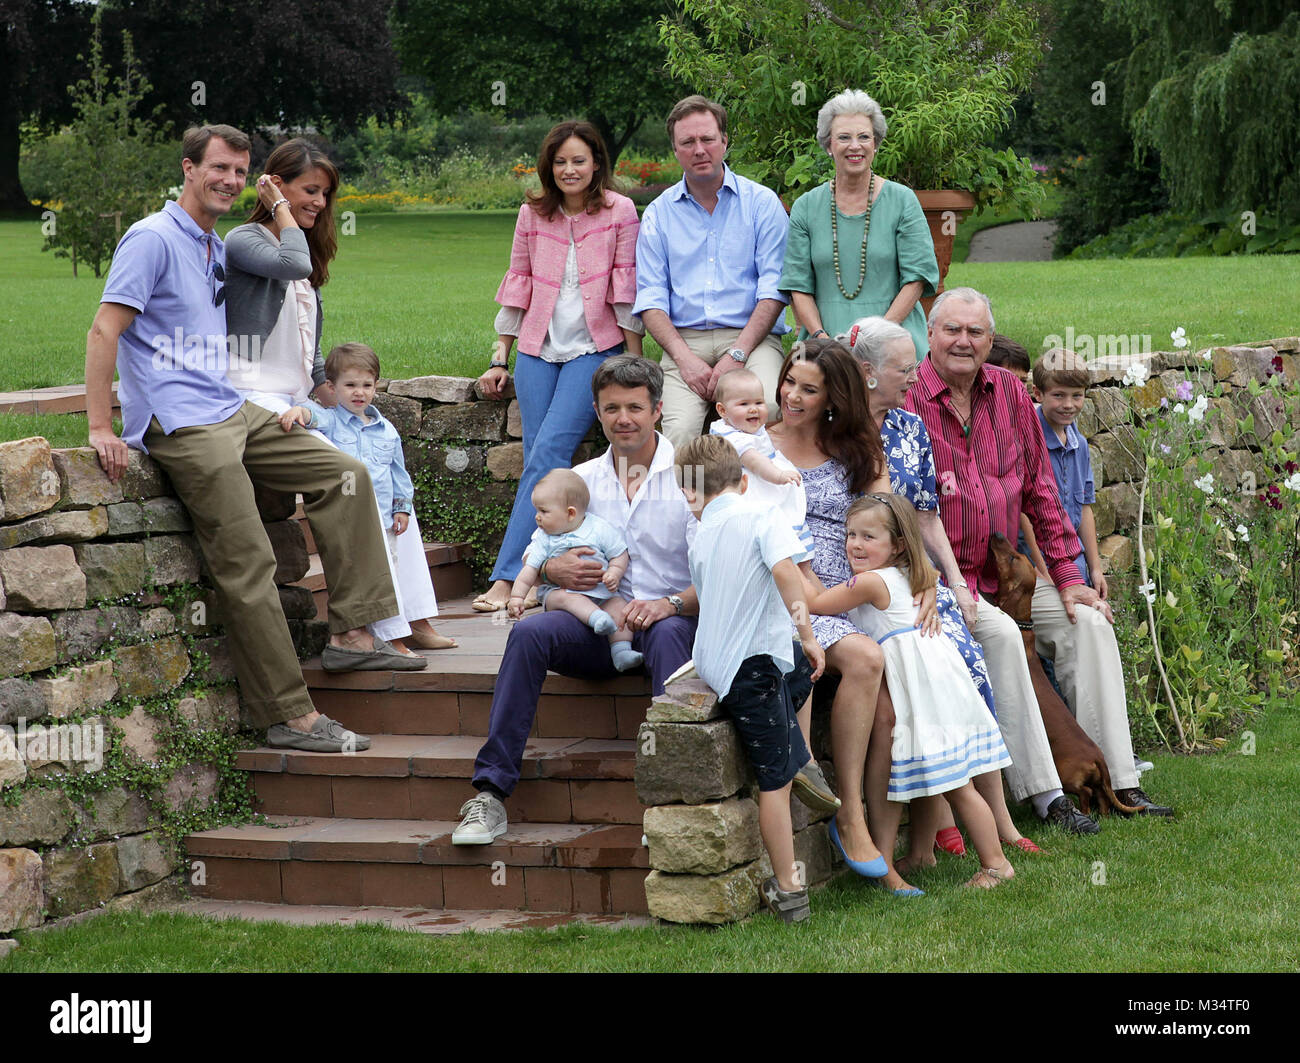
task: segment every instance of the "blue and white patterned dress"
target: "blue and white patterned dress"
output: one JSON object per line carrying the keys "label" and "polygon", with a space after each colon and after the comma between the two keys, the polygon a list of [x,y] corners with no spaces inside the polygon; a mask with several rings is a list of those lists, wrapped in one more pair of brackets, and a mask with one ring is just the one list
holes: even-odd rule
{"label": "blue and white patterned dress", "polygon": [[[846,512],[856,496],[848,491],[846,469],[833,458],[812,470],[801,470],[807,502],[807,523],[816,544],[812,568],[828,589],[846,581],[852,575],[844,550]],[[888,411],[881,430],[881,440],[890,474],[892,492],[908,499],[919,512],[938,509],[936,475],[930,441],[920,416],[898,408]],[[982,649],[966,627],[953,591],[940,583],[937,593],[937,606],[942,628],[956,645],[984,702],[995,716],[994,700]],[[824,649],[858,630],[846,615],[811,618],[814,634]]]}

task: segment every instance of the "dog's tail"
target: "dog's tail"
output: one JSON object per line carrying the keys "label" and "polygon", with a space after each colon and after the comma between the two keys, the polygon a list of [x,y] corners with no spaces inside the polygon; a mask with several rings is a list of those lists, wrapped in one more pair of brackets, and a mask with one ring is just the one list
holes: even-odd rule
{"label": "dog's tail", "polygon": [[1121,802],[1113,789],[1108,767],[1103,754],[1099,755],[1097,763],[1100,770],[1101,780],[1101,787],[1097,788],[1098,805],[1099,813],[1108,814],[1113,810],[1130,815],[1141,814],[1142,808],[1138,806],[1131,806]]}

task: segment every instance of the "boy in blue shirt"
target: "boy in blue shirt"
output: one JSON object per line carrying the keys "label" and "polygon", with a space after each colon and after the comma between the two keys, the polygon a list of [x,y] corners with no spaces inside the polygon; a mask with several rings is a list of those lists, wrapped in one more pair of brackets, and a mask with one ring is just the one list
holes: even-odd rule
{"label": "boy in blue shirt", "polygon": [[[720,707],[731,717],[759,781],[759,829],[775,874],[760,889],[765,904],[784,922],[800,922],[810,915],[806,883],[800,881],[795,865],[790,795],[797,774],[805,773],[796,795],[815,808],[839,801],[827,790],[819,769],[811,768],[821,790],[816,801],[805,799],[811,758],[796,715],[825,666],[825,654],[812,633],[800,576],[793,559],[805,553],[788,522],[741,499],[747,484],[737,451],[721,437],[712,435],[692,440],[675,453],[674,465],[684,495],[700,525],[689,551],[689,567],[701,606],[694,647],[694,669],[718,695]],[[792,619],[802,642],[802,649],[791,638]]]}
{"label": "boy in blue shirt", "polygon": [[[334,347],[325,363],[326,378],[334,388],[338,404],[331,409],[314,404],[292,407],[279,417],[286,432],[296,424],[318,431],[341,451],[363,462],[370,476],[386,541],[399,610],[394,616],[368,625],[371,632],[398,652],[418,661],[421,657],[407,649],[404,640],[408,638],[424,649],[455,648],[455,641],[436,632],[430,621],[437,611],[436,600],[422,546],[415,554],[398,550],[398,540],[413,524],[413,484],[405,466],[401,435],[372,404],[381,369],[376,353],[365,344],[353,342]],[[399,553],[406,555],[407,563],[399,566]]]}

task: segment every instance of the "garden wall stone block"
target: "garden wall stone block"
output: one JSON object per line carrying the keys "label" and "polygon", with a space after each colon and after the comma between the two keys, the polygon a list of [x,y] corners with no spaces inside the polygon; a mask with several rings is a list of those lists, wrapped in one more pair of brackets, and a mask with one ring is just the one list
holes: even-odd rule
{"label": "garden wall stone block", "polygon": [[160,738],[163,727],[162,721],[148,714],[142,706],[137,705],[128,716],[112,720],[113,725],[119,734],[122,745],[142,761],[150,764],[157,760],[160,747]]}
{"label": "garden wall stone block", "polygon": [[[121,502],[107,507],[109,525],[108,534],[114,537],[134,535],[176,533],[191,531],[192,525],[187,512],[177,499],[162,497],[148,500],[144,502]],[[276,493],[280,497],[291,497]],[[290,514],[294,511],[291,505]]]}
{"label": "garden wall stone block", "polygon": [[214,679],[233,682],[236,678],[232,661],[224,638],[213,636],[193,640],[192,646],[197,653],[202,652],[209,660],[209,675]]}
{"label": "garden wall stone block", "polygon": [[91,509],[53,512],[12,525],[0,526],[0,550],[7,550],[17,546],[34,545],[50,542],[86,541],[107,534],[110,527],[106,508],[99,506]]}
{"label": "garden wall stone block", "polygon": [[62,505],[68,508],[96,506],[123,501],[122,484],[110,481],[100,465],[97,453],[92,447],[52,449],[51,457],[59,477],[62,493]]}
{"label": "garden wall stone block", "polygon": [[273,579],[277,585],[293,583],[303,578],[309,569],[310,561],[303,532],[298,521],[288,520],[264,524],[276,561],[276,568]]}
{"label": "garden wall stone block", "polygon": [[[1106,483],[1141,479],[1143,467],[1139,456],[1141,452],[1132,424],[1118,424],[1108,432],[1091,440],[1090,451],[1099,452]],[[1097,471],[1094,467],[1094,480]]]}
{"label": "garden wall stone block", "polygon": [[44,869],[40,855],[28,848],[0,849],[0,933],[40,925],[44,906]]}
{"label": "garden wall stone block", "polygon": [[41,547],[19,547],[0,553],[0,581],[3,585],[9,609],[44,611],[84,607],[86,603],[86,577],[77,564],[73,548],[67,544]]}
{"label": "garden wall stone block", "polygon": [[646,718],[648,722],[703,722],[720,717],[723,713],[718,707],[716,695],[703,680],[696,678],[671,680],[666,684],[664,693],[654,698]]}
{"label": "garden wall stone block", "polygon": [[87,543],[74,548],[77,562],[85,576],[87,597],[91,600],[118,598],[142,590],[148,580],[144,544],[136,542],[121,543]]}
{"label": "garden wall stone block", "polygon": [[1098,547],[1104,570],[1108,574],[1125,572],[1133,566],[1136,556],[1134,541],[1126,536],[1116,534],[1108,535],[1099,542]]}
{"label": "garden wall stone block", "polygon": [[97,771],[102,765],[105,741],[105,725],[101,717],[88,717],[79,724],[28,724],[20,744],[27,762],[29,777],[38,778]]}
{"label": "garden wall stone block", "polygon": [[191,536],[173,535],[151,537],[144,542],[145,562],[151,580],[155,585],[166,586],[174,584],[195,582],[199,579],[200,567],[199,552]]}
{"label": "garden wall stone block", "polygon": [[72,668],[57,677],[36,680],[36,687],[43,702],[43,713],[58,718],[64,718],[73,715],[83,715],[104,706],[116,696],[119,685],[113,675],[113,661],[101,660],[82,666]]}
{"label": "garden wall stone block", "polygon": [[327,621],[309,620],[289,620],[288,622],[295,651],[300,660],[318,656],[323,650],[329,638],[329,627]]}
{"label": "garden wall stone block", "polygon": [[1099,490],[1096,494],[1096,499],[1092,506],[1094,517],[1096,535],[1100,537],[1111,533],[1115,527],[1115,515],[1113,505],[1109,496],[1103,495]]}
{"label": "garden wall stone block", "polygon": [[400,397],[399,393],[377,393],[374,398],[374,404],[383,416],[390,421],[402,436],[413,436],[419,433],[423,408],[417,399]]}
{"label": "garden wall stone block", "polygon": [[237,692],[232,688],[208,689],[204,694],[180,699],[175,706],[179,715],[193,726],[200,729],[216,730],[228,734],[234,733],[239,727],[239,704]]}
{"label": "garden wall stone block", "polygon": [[58,663],[95,655],[109,640],[123,640],[137,637],[140,632],[140,615],[136,609],[124,606],[110,606],[97,609],[62,612],[52,615]]}
{"label": "garden wall stone block", "polygon": [[46,904],[50,915],[56,918],[93,908],[115,895],[120,889],[120,875],[115,844],[101,843],[90,846],[83,850],[71,849],[49,852],[44,859],[44,889]]}
{"label": "garden wall stone block", "polygon": [[55,662],[55,646],[54,631],[49,620],[44,617],[30,617],[10,612],[0,613],[0,676],[8,676],[50,668]]}
{"label": "garden wall stone block", "polygon": [[676,923],[695,924],[721,924],[739,921],[753,913],[759,906],[758,888],[771,871],[765,858],[715,875],[681,875],[652,870],[646,878],[645,887],[649,913],[657,918]]}
{"label": "garden wall stone block", "polygon": [[516,439],[522,439],[523,435],[522,416],[518,401],[512,399],[507,407],[506,416],[506,432],[509,437]]}
{"label": "garden wall stone block", "polygon": [[50,509],[61,500],[58,474],[54,467],[48,442],[39,436],[25,439],[0,443],[0,520],[11,521]]}
{"label": "garden wall stone block", "polygon": [[91,840],[101,840],[144,831],[149,827],[153,813],[145,798],[122,787],[118,787],[94,795],[93,801],[87,803],[81,810],[83,817],[78,834]]}
{"label": "garden wall stone block", "polygon": [[449,439],[464,439],[486,441],[499,441],[503,439],[504,410],[498,402],[473,402],[428,408],[424,415],[420,432],[421,437],[434,440]]}
{"label": "garden wall stone block", "polygon": [[[1211,352],[1211,364],[1215,379],[1226,382],[1235,387],[1246,387],[1252,379],[1264,384],[1275,370],[1273,359],[1280,353],[1271,346],[1253,347],[1234,346],[1214,348]],[[1295,359],[1289,355],[1283,355],[1283,369],[1293,380],[1295,373]]]}
{"label": "garden wall stone block", "polygon": [[317,610],[314,597],[311,591],[302,586],[277,586],[280,603],[286,617],[290,619],[315,619]]}
{"label": "garden wall stone block", "polygon": [[162,468],[155,461],[139,450],[129,448],[127,467],[120,482],[123,500],[143,500],[164,495],[170,493],[170,483]]}
{"label": "garden wall stone block", "polygon": [[803,863],[804,880],[806,885],[813,886],[826,881],[831,877],[833,870],[833,860],[828,827],[825,822],[819,822],[811,825],[795,834],[794,839],[795,860]]}
{"label": "garden wall stone block", "polygon": [[169,609],[162,607],[156,607],[147,610],[141,614],[141,633],[148,638],[156,638],[163,635],[171,634],[177,630],[177,618]]}
{"label": "garden wall stone block", "polygon": [[650,867],[669,872],[696,874],[715,874],[757,859],[762,851],[758,825],[758,806],[754,800],[736,797],[721,802],[698,805],[664,805],[648,808],[644,814],[643,829],[649,844]]}
{"label": "garden wall stone block", "polygon": [[134,891],[156,883],[170,875],[174,869],[172,858],[162,843],[149,833],[121,838],[116,844],[116,848],[122,889]]}
{"label": "garden wall stone block", "polygon": [[715,720],[705,723],[643,723],[638,733],[635,774],[637,790],[642,804],[649,806],[677,803],[698,804],[727,797],[736,792],[747,781],[749,770],[733,725],[727,720]]}
{"label": "garden wall stone block", "polygon": [[497,480],[519,480],[523,473],[524,457],[522,443],[507,443],[489,449],[487,453],[487,467],[490,474]]}
{"label": "garden wall stone block", "polygon": [[24,756],[17,743],[7,730],[0,730],[0,790],[25,781],[28,771]]}
{"label": "garden wall stone block", "polygon": [[164,788],[163,797],[168,807],[175,811],[180,810],[191,803],[198,807],[204,807],[214,801],[219,789],[219,776],[216,767],[200,764],[190,764],[180,768]]}
{"label": "garden wall stone block", "polygon": [[1121,483],[1098,488],[1096,493],[1099,501],[1104,497],[1114,514],[1114,528],[1131,528],[1136,524],[1138,511],[1138,489],[1130,483]]}
{"label": "garden wall stone block", "polygon": [[1131,417],[1129,404],[1123,388],[1090,388],[1089,399],[1093,405],[1097,425],[1100,430],[1109,429],[1116,425],[1130,423]]}
{"label": "garden wall stone block", "polygon": [[435,375],[390,382],[387,394],[395,396],[404,396],[416,399],[425,399],[443,403],[458,404],[468,403],[475,395],[476,379]]}
{"label": "garden wall stone block", "polygon": [[45,701],[35,681],[27,679],[11,678],[0,680],[0,725],[15,723],[19,718],[34,719],[43,714]]}
{"label": "garden wall stone block", "polygon": [[10,806],[0,802],[0,845],[19,846],[52,845],[60,841],[68,832],[72,824],[73,806],[66,796],[58,789],[32,788],[21,795],[16,805]]}
{"label": "garden wall stone block", "polygon": [[177,635],[155,641],[122,647],[119,651],[114,673],[119,685],[119,695],[128,698],[148,698],[164,693],[179,684],[190,671],[190,660],[184,644]]}

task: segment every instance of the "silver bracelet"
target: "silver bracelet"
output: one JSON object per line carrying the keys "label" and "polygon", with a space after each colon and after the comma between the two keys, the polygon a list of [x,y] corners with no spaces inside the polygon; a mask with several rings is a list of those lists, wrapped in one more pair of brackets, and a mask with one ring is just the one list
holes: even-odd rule
{"label": "silver bracelet", "polygon": [[286,197],[282,197],[275,201],[270,208],[270,213],[273,218],[276,211],[280,205],[289,203]]}

